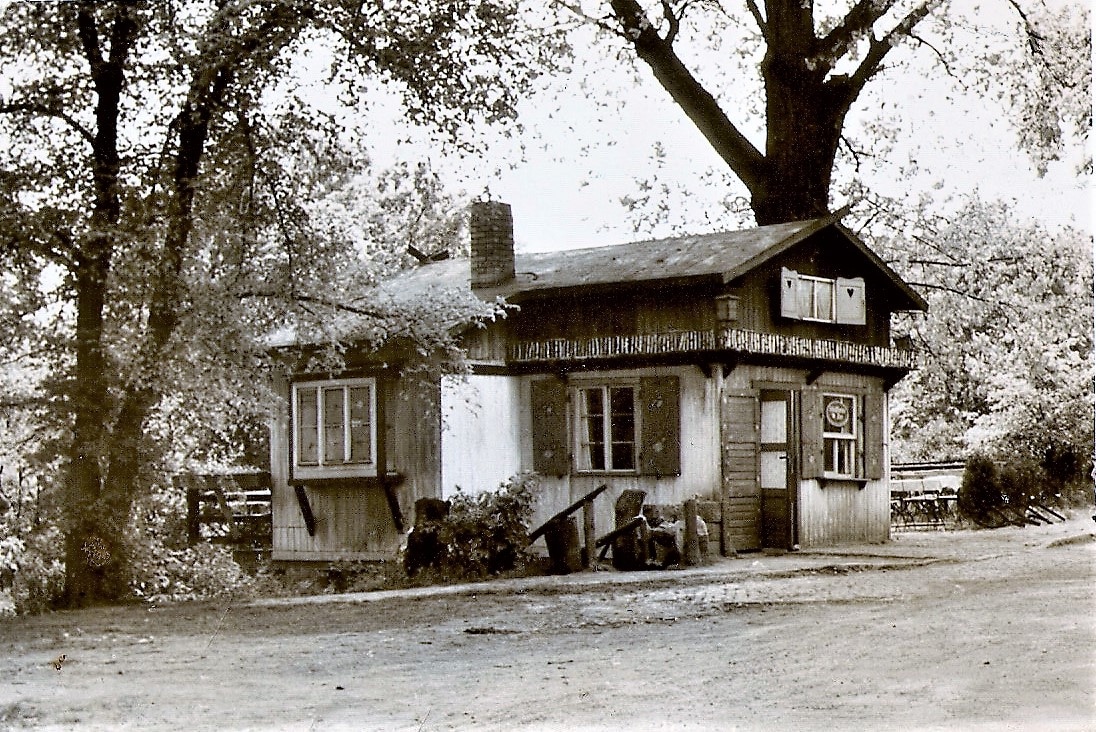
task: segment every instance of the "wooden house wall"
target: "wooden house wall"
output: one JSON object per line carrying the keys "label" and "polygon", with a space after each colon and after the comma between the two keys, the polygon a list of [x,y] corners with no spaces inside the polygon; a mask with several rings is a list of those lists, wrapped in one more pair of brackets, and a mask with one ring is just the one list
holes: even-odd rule
{"label": "wooden house wall", "polygon": [[522,470],[521,433],[522,428],[521,393],[520,378],[510,376],[470,375],[466,377],[445,377],[441,385],[441,498],[448,499],[458,487],[466,493],[473,494],[496,489],[499,484]]}
{"label": "wooden house wall", "polygon": [[675,288],[666,288],[640,292],[564,297],[547,301],[531,301],[523,303],[520,310],[508,320],[516,340],[543,340],[559,338],[578,339],[610,336],[712,329],[716,325],[715,316],[714,292],[698,288],[687,291]]}
{"label": "wooden house wall", "polygon": [[[882,479],[860,482],[801,480],[799,495],[799,545],[804,548],[861,542],[879,543],[888,541],[890,532],[890,502],[889,481],[885,471]],[[848,374],[827,373],[818,380],[819,387],[825,389],[846,390],[862,393],[870,391],[883,392],[881,379]],[[888,400],[883,397],[883,425],[882,429],[884,468],[889,463],[889,418],[887,406]]]}
{"label": "wooden house wall", "polygon": [[[639,376],[676,375],[680,380],[680,428],[681,470],[678,476],[667,477],[569,473],[561,476],[543,476],[532,524],[537,527],[556,513],[604,483],[611,487],[595,501],[595,525],[599,536],[615,527],[614,503],[625,489],[645,491],[647,504],[679,504],[697,495],[704,500],[720,500],[719,389],[717,377],[706,377],[698,367],[686,366],[591,372],[569,375],[568,380],[574,382],[588,376],[605,379]],[[526,408],[521,436],[522,465],[531,471],[533,463],[532,432],[529,413]],[[539,377],[523,377],[521,384],[521,401],[525,406],[531,403],[531,381]],[[568,424],[573,424],[574,403],[569,403]]]}
{"label": "wooden house wall", "polygon": [[[721,403],[724,545],[740,551],[760,548],[760,491],[758,481],[758,396],[761,388],[782,387],[800,391],[805,385],[807,371],[799,369],[742,365],[732,371],[724,381]],[[889,539],[889,488],[885,473],[883,480],[847,482],[811,480],[800,480],[797,498],[797,543],[804,548],[856,542],[881,542]],[[878,378],[827,371],[815,383],[821,389],[846,389],[857,393],[882,392],[882,382]],[[884,397],[883,455],[886,466],[888,428]],[[794,427],[798,430],[802,423],[801,418]]]}
{"label": "wooden house wall", "polygon": [[[276,560],[319,561],[380,559],[392,556],[398,549],[401,538],[384,491],[376,481],[366,479],[328,483],[312,480],[305,489],[315,521],[314,535],[309,535],[290,477],[289,381],[284,375],[276,376],[276,387],[282,400],[281,415],[271,426],[271,457],[273,537],[272,558]],[[436,497],[440,471],[439,461],[438,396],[437,392],[405,394],[401,383],[388,379],[380,379],[377,386],[385,405],[384,442],[387,470],[398,472],[403,479],[396,490],[406,528],[413,520],[414,501],[421,497]]]}
{"label": "wooden house wall", "polygon": [[[893,286],[847,240],[831,231],[823,231],[785,253],[776,257],[730,283],[727,291],[739,297],[738,318],[733,326],[748,330],[819,339],[839,340],[878,346],[890,346],[890,310],[885,295]],[[780,274],[783,267],[808,275],[833,279],[865,277],[866,325],[845,325],[780,318]]]}

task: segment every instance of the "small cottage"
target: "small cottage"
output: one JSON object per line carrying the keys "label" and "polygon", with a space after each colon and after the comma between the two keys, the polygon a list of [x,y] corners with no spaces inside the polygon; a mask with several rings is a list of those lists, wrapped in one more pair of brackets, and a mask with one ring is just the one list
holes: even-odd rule
{"label": "small cottage", "polygon": [[406,296],[448,289],[515,305],[509,316],[462,334],[473,373],[443,378],[430,389],[412,392],[390,357],[351,348],[342,374],[309,373],[289,365],[278,378],[285,411],[272,426],[273,559],[291,561],[384,558],[397,551],[417,499],[490,489],[516,473],[533,470],[542,476],[536,519],[543,521],[604,483],[610,487],[594,506],[599,530],[614,526],[613,501],[626,489],[643,490],[652,504],[673,504],[695,497],[714,507],[712,539],[724,553],[884,541],[889,537],[888,390],[916,364],[914,354],[891,345],[891,313],[926,310],[926,302],[835,216],[729,232],[547,253],[515,254],[509,205],[482,201],[471,208],[471,257],[428,261],[383,285]]}

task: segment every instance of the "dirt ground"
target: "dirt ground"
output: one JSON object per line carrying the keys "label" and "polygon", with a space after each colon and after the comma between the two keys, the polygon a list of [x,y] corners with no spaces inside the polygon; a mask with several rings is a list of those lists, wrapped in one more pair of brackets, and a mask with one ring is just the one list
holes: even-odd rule
{"label": "dirt ground", "polygon": [[1021,529],[897,534],[890,544],[774,556],[749,554],[689,570],[625,574],[610,571],[385,593],[99,609],[0,622],[0,729],[578,730],[1096,730],[1096,526],[1087,513],[1065,523]]}

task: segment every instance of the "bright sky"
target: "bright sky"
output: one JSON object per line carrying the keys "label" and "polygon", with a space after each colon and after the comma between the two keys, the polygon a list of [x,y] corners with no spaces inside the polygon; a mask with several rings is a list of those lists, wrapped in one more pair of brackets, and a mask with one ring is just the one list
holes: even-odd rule
{"label": "bright sky", "polygon": [[[584,88],[579,78],[558,80],[555,97],[547,93],[527,101],[522,118],[530,134],[523,138],[524,151],[513,143],[500,143],[483,161],[432,159],[455,185],[474,197],[489,189],[492,197],[512,204],[518,249],[537,251],[602,245],[685,232],[741,227],[739,219],[704,218],[722,212],[717,199],[730,193],[744,195],[744,188],[690,186],[688,199],[671,199],[670,221],[656,229],[637,232],[621,198],[638,192],[637,180],[656,177],[675,185],[701,180],[708,169],[726,170],[724,164],[648,73],[640,73],[637,87],[633,76],[611,64],[603,64],[596,77],[599,88]],[[1014,132],[1003,123],[1003,110],[974,96],[956,95],[949,105],[947,85],[931,72],[869,85],[863,113],[850,115],[850,126],[874,117],[884,99],[888,112],[902,119],[911,130],[888,159],[861,173],[864,181],[877,192],[895,195],[931,190],[937,198],[978,190],[983,197],[1014,201],[1018,214],[1056,227],[1065,223],[1089,229],[1092,204],[1090,190],[1074,173],[1081,151],[1052,168],[1040,179],[1026,156],[1014,147]],[[408,151],[379,146],[374,151],[379,160]],[[651,153],[659,140],[667,153],[658,164]],[[921,172],[909,179],[903,172],[914,158]],[[759,130],[746,130],[757,147],[764,149]],[[749,125],[747,114],[730,114],[734,122]],[[612,110],[600,109],[597,100],[611,98]]]}

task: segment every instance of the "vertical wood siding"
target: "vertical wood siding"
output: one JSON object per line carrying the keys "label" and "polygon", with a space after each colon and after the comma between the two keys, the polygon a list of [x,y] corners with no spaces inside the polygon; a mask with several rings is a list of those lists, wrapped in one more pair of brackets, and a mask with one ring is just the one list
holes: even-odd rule
{"label": "vertical wood siding", "polygon": [[[830,339],[888,347],[890,338],[890,307],[885,294],[894,288],[855,247],[836,231],[824,231],[730,283],[734,293],[739,297],[739,316],[735,326],[753,331],[823,339]],[[866,319],[865,325],[842,325],[781,318],[779,291],[781,270],[785,267],[800,273],[831,279],[865,277]]]}
{"label": "vertical wood siding", "polygon": [[[383,489],[378,485],[325,485],[321,482],[310,483],[305,489],[315,520],[315,536],[309,536],[295,493],[289,482],[289,385],[284,376],[278,376],[276,386],[283,400],[280,417],[271,427],[271,458],[273,531],[273,559],[278,560],[301,560],[376,559],[390,557],[397,551],[401,540]],[[406,526],[413,522],[413,505],[419,497],[437,497],[440,474],[438,457],[439,435],[439,396],[436,389],[428,393],[405,393],[403,385],[390,379],[378,380],[379,393],[387,405],[382,433],[388,470],[397,472],[404,478],[396,491]]]}
{"label": "vertical wood siding", "polygon": [[[876,479],[861,482],[806,479],[801,481],[799,496],[799,543],[804,548],[863,542],[884,542],[889,538],[890,516],[889,484],[883,473],[882,465],[871,466],[869,476]],[[846,389],[870,397],[863,400],[878,412],[864,417],[878,422],[865,431],[865,438],[885,443],[865,452],[885,455],[886,427],[886,396],[880,379],[853,374],[827,373],[817,381],[818,391]],[[885,463],[885,457],[879,461]]]}
{"label": "vertical wood siding", "polygon": [[[600,536],[615,527],[614,503],[624,490],[641,490],[647,492],[646,503],[679,504],[696,495],[705,500],[719,500],[721,494],[720,479],[719,404],[717,379],[705,377],[697,367],[684,367],[665,367],[599,372],[597,378],[647,377],[675,375],[679,376],[681,420],[681,456],[680,475],[667,477],[569,473],[562,476],[543,476],[532,526],[538,526],[571,503],[604,483],[611,487],[595,501],[596,532]],[[532,468],[533,463],[533,447],[531,418],[526,411],[522,433],[522,465]],[[530,377],[522,381],[522,403],[528,405],[531,394]],[[571,421],[574,405],[568,404],[568,425],[573,427]]]}
{"label": "vertical wood siding", "polygon": [[[723,402],[724,536],[729,545],[741,550],[759,548],[758,525],[760,511],[755,496],[756,482],[742,466],[757,458],[750,432],[755,428],[750,416],[760,384],[784,384],[803,391],[804,412],[811,407],[807,395],[815,392],[846,389],[865,396],[865,403],[882,409],[881,426],[872,425],[865,431],[868,438],[882,442],[882,468],[887,466],[888,419],[886,398],[880,378],[833,372],[824,373],[810,388],[805,383],[805,370],[743,365],[731,372],[725,381]],[[881,542],[889,539],[889,487],[885,476],[873,465],[869,476],[881,475],[883,479],[871,480],[865,483],[824,481],[812,477],[800,479],[798,491],[798,542],[804,548],[858,542]],[[801,435],[804,451],[820,440]]]}
{"label": "vertical wood siding", "polygon": [[869,481],[861,487],[861,483],[828,481],[822,486],[819,480],[806,480],[801,482],[800,493],[799,544],[804,548],[852,543],[884,543],[889,537],[889,489],[886,481]]}
{"label": "vertical wood siding", "polygon": [[759,549],[761,545],[760,528],[761,508],[758,478],[758,401],[755,395],[745,390],[725,390],[722,400],[721,428],[723,437],[722,446],[722,476],[723,544],[727,552],[732,548],[737,551]]}
{"label": "vertical wood siding", "polygon": [[445,377],[440,388],[443,420],[441,440],[442,499],[450,497],[458,486],[466,493],[473,494],[496,489],[499,484],[522,470],[520,433],[521,409],[519,377],[471,375],[464,377]]}

